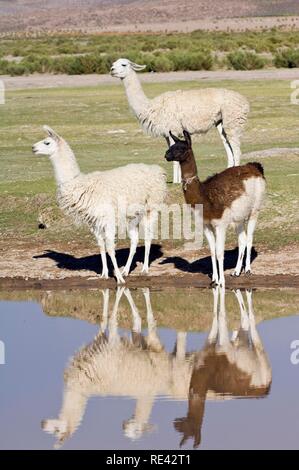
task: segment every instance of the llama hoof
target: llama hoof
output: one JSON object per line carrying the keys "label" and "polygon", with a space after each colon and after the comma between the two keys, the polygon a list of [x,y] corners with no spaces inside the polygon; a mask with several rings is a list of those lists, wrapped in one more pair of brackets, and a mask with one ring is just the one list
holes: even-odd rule
{"label": "llama hoof", "polygon": [[147,275],[149,274],[149,270],[150,269],[146,268],[143,267],[141,271],[142,274]]}
{"label": "llama hoof", "polygon": [[247,276],[248,277],[252,275],[252,273],[250,269],[246,271],[245,272],[245,276]]}
{"label": "llama hoof", "polygon": [[129,275],[129,269],[125,267],[124,266],[121,270],[121,271],[122,276],[126,276],[125,277]]}
{"label": "llama hoof", "polygon": [[109,272],[102,272],[102,274],[100,276],[101,279],[108,279],[109,278],[108,273]]}
{"label": "llama hoof", "polygon": [[115,273],[114,271],[114,277],[116,278],[117,284],[125,284],[125,281],[121,273],[118,270],[118,273]]}
{"label": "llama hoof", "polygon": [[231,277],[239,277],[240,275],[240,273],[237,273],[235,270],[232,274],[231,272]]}

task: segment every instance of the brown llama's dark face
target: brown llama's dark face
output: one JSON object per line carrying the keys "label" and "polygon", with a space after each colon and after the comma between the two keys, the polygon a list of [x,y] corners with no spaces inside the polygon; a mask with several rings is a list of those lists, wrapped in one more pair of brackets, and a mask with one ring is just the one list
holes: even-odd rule
{"label": "brown llama's dark face", "polygon": [[165,155],[165,159],[168,161],[174,161],[183,162],[188,158],[190,150],[191,150],[191,139],[190,134],[186,131],[184,131],[184,134],[185,140],[181,140],[173,134],[172,134],[170,130],[170,136],[175,143],[166,151]]}
{"label": "brown llama's dark face", "polygon": [[165,159],[168,161],[176,161],[181,162],[185,161],[188,157],[189,153],[189,149],[185,142],[179,142],[181,143],[176,143],[169,148],[166,152],[165,155]]}

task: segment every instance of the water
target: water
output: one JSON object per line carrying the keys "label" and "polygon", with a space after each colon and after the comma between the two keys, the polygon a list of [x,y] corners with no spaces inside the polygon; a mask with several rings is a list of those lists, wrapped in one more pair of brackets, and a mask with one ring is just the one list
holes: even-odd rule
{"label": "water", "polygon": [[[0,414],[0,449],[52,449],[55,445],[64,449],[178,449],[183,439],[183,449],[191,449],[195,443],[199,449],[229,449],[298,448],[299,416],[298,408],[299,356],[290,344],[299,339],[298,290],[235,291],[183,289],[157,291],[139,290],[108,290],[40,292],[0,292],[0,365],[1,387]],[[228,341],[227,330],[234,331],[235,345]],[[210,333],[210,346],[206,341]]]}

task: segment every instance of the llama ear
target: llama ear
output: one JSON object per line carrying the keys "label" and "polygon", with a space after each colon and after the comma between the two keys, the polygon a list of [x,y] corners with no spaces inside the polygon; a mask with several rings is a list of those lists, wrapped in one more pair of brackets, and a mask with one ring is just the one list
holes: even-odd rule
{"label": "llama ear", "polygon": [[133,70],[138,71],[144,70],[147,66],[145,65],[140,65],[130,61],[130,64],[133,69]]}
{"label": "llama ear", "polygon": [[190,148],[191,148],[192,144],[191,137],[188,131],[184,130],[183,133],[184,136],[187,143]]}
{"label": "llama ear", "polygon": [[44,124],[43,129],[49,137],[53,138],[54,140],[59,141],[61,139],[59,135],[52,129],[49,126],[45,125]]}
{"label": "llama ear", "polygon": [[180,142],[180,139],[176,136],[173,134],[171,133],[173,132],[169,131],[169,134],[171,138],[172,138],[175,143]]}

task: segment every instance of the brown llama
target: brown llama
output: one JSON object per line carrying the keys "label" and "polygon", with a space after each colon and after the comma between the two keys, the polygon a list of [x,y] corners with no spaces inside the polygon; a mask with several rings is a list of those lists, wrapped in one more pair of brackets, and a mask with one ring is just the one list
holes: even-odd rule
{"label": "brown llama", "polygon": [[[259,162],[251,162],[244,165],[229,168],[201,182],[198,176],[196,162],[193,153],[190,134],[184,130],[185,140],[180,140],[170,132],[170,136],[176,143],[166,151],[165,157],[167,161],[178,161],[181,167],[183,191],[186,203],[194,207],[198,205],[203,205],[203,218],[204,232],[210,247],[212,262],[212,284],[225,286],[224,271],[224,254],[226,230],[229,225],[234,225],[238,238],[239,251],[237,263],[233,275],[237,277],[241,274],[245,249],[247,249],[246,256],[245,271],[247,275],[251,274],[251,252],[254,232],[259,212],[262,206],[266,185],[263,168]],[[219,266],[219,274],[217,269],[216,258]],[[247,231],[244,227],[247,221]]]}

